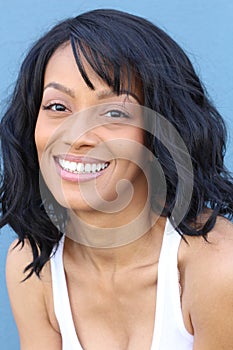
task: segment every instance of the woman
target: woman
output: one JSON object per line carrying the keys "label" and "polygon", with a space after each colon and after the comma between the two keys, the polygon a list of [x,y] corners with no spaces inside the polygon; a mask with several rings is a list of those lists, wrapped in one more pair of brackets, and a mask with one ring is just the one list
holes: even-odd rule
{"label": "woman", "polygon": [[2,211],[1,226],[9,223],[18,235],[18,240],[10,247],[7,260],[7,282],[12,308],[19,332],[22,350],[33,349],[102,349],[173,349],[186,350],[233,349],[232,325],[233,321],[233,253],[232,226],[233,180],[223,164],[226,132],[223,120],[209,100],[187,57],[174,41],[158,28],[144,19],[114,10],[96,10],[65,21],[54,27],[34,45],[23,62],[11,103],[1,123],[1,134],[3,158],[3,172],[1,189]]}

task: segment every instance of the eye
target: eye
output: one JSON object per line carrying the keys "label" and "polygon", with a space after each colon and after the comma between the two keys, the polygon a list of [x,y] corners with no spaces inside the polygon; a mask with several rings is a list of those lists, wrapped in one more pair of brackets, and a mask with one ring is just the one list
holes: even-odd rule
{"label": "eye", "polygon": [[46,105],[42,106],[43,110],[49,110],[57,112],[64,112],[68,110],[63,104],[59,103],[53,103]]}
{"label": "eye", "polygon": [[123,112],[124,111],[116,110],[112,110],[110,111],[109,111],[106,113],[104,114],[108,117],[113,118],[129,118],[129,115]]}

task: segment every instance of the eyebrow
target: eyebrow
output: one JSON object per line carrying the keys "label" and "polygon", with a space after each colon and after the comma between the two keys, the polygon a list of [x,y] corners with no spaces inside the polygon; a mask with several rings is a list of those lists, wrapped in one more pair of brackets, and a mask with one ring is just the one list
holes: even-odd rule
{"label": "eyebrow", "polygon": [[116,96],[116,93],[113,91],[109,89],[105,89],[107,90],[103,90],[96,92],[96,94],[98,99],[102,99],[114,96]]}
{"label": "eyebrow", "polygon": [[60,91],[68,95],[73,98],[75,98],[75,94],[73,90],[59,83],[53,82],[52,82],[48,84],[44,87],[44,92],[47,88],[51,88],[50,87]]}
{"label": "eyebrow", "polygon": [[[44,87],[44,91],[48,88],[53,88],[62,92],[72,97],[73,98],[75,98],[75,92],[71,89],[59,83],[54,82],[50,82]],[[114,96],[118,96],[118,94],[112,90],[108,89],[104,89],[106,90],[103,90],[96,92],[97,98],[101,100],[102,99],[108,98]],[[124,95],[122,94],[131,95],[139,104],[141,103],[138,97],[133,93],[127,91],[127,90],[123,90],[119,92],[119,95]]]}
{"label": "eyebrow", "polygon": [[140,105],[141,103],[139,99],[135,94],[130,92],[126,90],[123,90],[119,91],[119,94],[111,90],[107,89],[105,90],[103,90],[96,93],[98,99],[102,99],[114,96],[119,96],[124,94],[132,96],[136,101],[137,99],[137,101]]}

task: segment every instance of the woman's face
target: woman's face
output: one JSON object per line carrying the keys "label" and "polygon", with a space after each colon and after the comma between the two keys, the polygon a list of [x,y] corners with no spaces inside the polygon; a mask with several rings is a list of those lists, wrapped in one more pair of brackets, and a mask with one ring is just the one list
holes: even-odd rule
{"label": "woman's face", "polygon": [[[96,75],[94,71],[83,61],[88,76],[95,88],[91,90],[84,81],[77,67],[71,47],[68,43],[57,50],[51,58],[47,66],[44,79],[44,91],[35,131],[35,139],[41,171],[43,177],[48,187],[56,199],[63,206],[77,210],[106,210],[110,207],[114,210],[128,204],[126,197],[130,195],[134,202],[139,200],[143,202],[147,195],[147,183],[145,177],[145,148],[143,144],[144,136],[140,103],[141,93],[135,88],[132,95],[125,93],[118,95]],[[111,207],[111,203],[115,203],[117,208]]]}

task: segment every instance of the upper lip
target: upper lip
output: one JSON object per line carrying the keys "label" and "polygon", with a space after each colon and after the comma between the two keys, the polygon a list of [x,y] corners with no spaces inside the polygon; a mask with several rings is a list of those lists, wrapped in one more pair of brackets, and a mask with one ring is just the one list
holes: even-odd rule
{"label": "upper lip", "polygon": [[57,159],[61,159],[72,162],[81,163],[88,163],[90,164],[107,162],[107,160],[94,158],[93,157],[81,156],[80,155],[78,156],[70,154],[59,154],[61,155],[57,155],[53,158]]}

